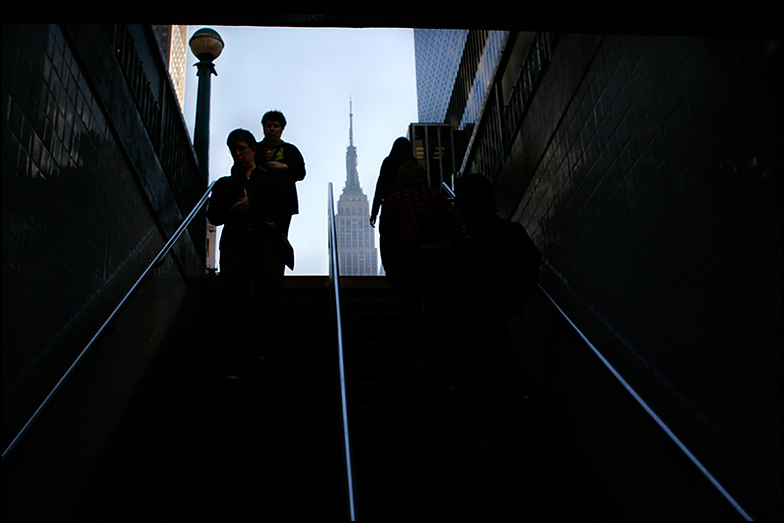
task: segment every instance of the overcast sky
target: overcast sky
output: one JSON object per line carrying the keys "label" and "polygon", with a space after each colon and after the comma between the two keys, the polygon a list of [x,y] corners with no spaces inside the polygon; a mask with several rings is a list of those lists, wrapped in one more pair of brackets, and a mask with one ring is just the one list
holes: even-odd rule
{"label": "overcast sky", "polygon": [[[285,273],[297,275],[327,275],[327,203],[328,183],[332,181],[335,204],[345,185],[346,172],[345,161],[349,138],[349,101],[353,102],[354,144],[357,148],[358,167],[362,189],[371,202],[380,166],[396,138],[406,135],[408,125],[417,119],[413,32],[409,29],[259,28],[209,26],[220,34],[225,44],[223,52],[215,61],[217,76],[211,76],[210,181],[228,174],[232,161],[225,143],[227,133],[236,128],[249,129],[259,141],[263,136],[260,123],[261,114],[271,109],[283,111],[288,122],[282,138],[296,145],[305,157],[307,177],[297,184],[301,213],[293,218],[289,237],[295,249],[295,269]],[[189,52],[184,117],[193,134],[197,84],[195,57]],[[189,36],[203,26],[190,26]]]}

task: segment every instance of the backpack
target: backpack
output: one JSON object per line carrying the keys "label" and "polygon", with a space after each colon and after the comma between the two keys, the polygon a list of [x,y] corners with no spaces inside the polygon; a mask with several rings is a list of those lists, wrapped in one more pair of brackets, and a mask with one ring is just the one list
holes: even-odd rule
{"label": "backpack", "polygon": [[457,210],[449,208],[451,222],[440,239],[423,243],[415,250],[413,264],[415,278],[430,305],[431,313],[441,313],[450,314],[458,311],[473,310],[480,314],[516,314],[521,312],[526,301],[536,286],[541,260],[541,254],[521,224],[497,218],[471,230]]}

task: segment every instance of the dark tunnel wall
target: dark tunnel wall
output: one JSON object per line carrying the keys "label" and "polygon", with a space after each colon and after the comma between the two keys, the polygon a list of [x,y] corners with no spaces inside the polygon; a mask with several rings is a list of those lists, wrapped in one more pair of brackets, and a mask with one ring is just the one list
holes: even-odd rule
{"label": "dark tunnel wall", "polygon": [[[167,117],[155,118],[155,108],[165,114],[166,102],[176,103],[170,85],[137,77],[137,84],[154,90],[149,121],[142,121],[136,100],[117,61],[114,26],[3,24],[2,123],[3,155],[2,178],[3,283],[2,356],[2,442],[4,451],[129,290],[183,218],[176,201],[186,205],[205,190],[197,173],[194,151],[188,146],[179,156],[183,177],[177,182],[158,155],[165,147],[149,124],[157,122],[163,135],[176,136],[177,128],[167,126]],[[204,269],[203,254],[186,235],[161,265],[152,272],[104,338],[96,346],[13,455],[13,461],[3,463],[3,518],[29,517],[56,518],[62,514],[86,475],[157,347],[185,292],[186,280]],[[128,54],[142,54],[148,66],[156,64],[144,32],[137,28],[135,38],[124,38]],[[188,133],[176,108],[179,133]]]}
{"label": "dark tunnel wall", "polygon": [[[781,226],[782,220],[781,105],[782,79],[781,40],[764,37],[648,36],[561,34],[520,132],[495,183],[503,214],[524,224],[543,252],[547,262],[540,282],[589,338],[755,518],[781,518]],[[591,413],[603,410],[588,387],[565,383]]]}

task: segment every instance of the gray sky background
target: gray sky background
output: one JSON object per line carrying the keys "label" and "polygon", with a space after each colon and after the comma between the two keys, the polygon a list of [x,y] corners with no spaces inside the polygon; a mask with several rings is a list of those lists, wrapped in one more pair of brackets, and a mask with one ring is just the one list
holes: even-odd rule
{"label": "gray sky background", "polygon": [[[282,138],[298,146],[306,160],[307,178],[297,184],[301,213],[293,218],[289,237],[295,249],[295,268],[285,274],[302,275],[327,275],[327,205],[328,183],[332,182],[335,203],[344,188],[346,173],[345,161],[349,138],[349,101],[353,102],[354,144],[357,148],[358,167],[362,189],[371,202],[380,166],[396,138],[406,135],[408,125],[417,119],[413,32],[409,29],[274,28],[209,26],[220,34],[225,44],[223,53],[214,61],[217,75],[212,77],[209,165],[210,181],[228,174],[232,161],[225,143],[227,133],[236,128],[249,129],[259,141],[263,136],[260,123],[261,114],[271,109],[283,111],[288,122]],[[189,50],[184,115],[189,131],[193,134],[197,85],[195,58]],[[202,26],[190,26],[188,38]]]}

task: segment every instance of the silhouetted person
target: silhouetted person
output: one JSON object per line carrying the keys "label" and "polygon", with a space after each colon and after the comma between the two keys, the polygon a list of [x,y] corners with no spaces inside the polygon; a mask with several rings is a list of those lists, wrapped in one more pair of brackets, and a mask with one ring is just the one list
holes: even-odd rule
{"label": "silhouetted person", "polygon": [[397,177],[400,190],[386,199],[384,205],[384,234],[388,246],[382,254],[382,259],[387,275],[395,286],[401,291],[406,299],[416,300],[420,289],[414,275],[413,258],[414,254],[422,244],[435,241],[445,233],[441,225],[447,215],[450,203],[442,194],[426,185],[424,170],[416,159],[412,159],[400,166]]}
{"label": "silhouetted person", "polygon": [[541,254],[522,225],[502,218],[498,215],[491,182],[482,174],[469,174],[457,179],[455,185],[455,207],[467,229],[478,268],[474,273],[475,280],[470,282],[471,301],[483,310],[496,316],[519,312],[535,287],[541,261]]}
{"label": "silhouetted person", "polygon": [[398,181],[398,171],[403,164],[414,159],[412,144],[408,139],[401,137],[395,140],[389,154],[382,163],[377,181],[369,220],[371,227],[375,227],[377,219],[379,219],[379,246],[382,263],[386,272],[387,268],[384,260],[388,250],[388,241],[385,233],[384,214],[384,203],[394,194],[399,191],[400,187]]}
{"label": "silhouetted person", "polygon": [[264,136],[263,140],[258,143],[255,160],[258,167],[280,178],[280,209],[281,215],[276,225],[287,237],[292,215],[298,214],[298,200],[296,188],[296,182],[301,181],[305,178],[306,172],[304,158],[296,146],[280,139],[287,123],[285,116],[279,111],[269,111],[263,115],[261,120]]}
{"label": "silhouetted person", "polygon": [[423,312],[423,287],[414,265],[416,254],[423,244],[432,243],[448,235],[448,226],[451,222],[449,201],[441,194],[425,184],[425,172],[416,159],[411,159],[400,167],[398,173],[399,190],[384,201],[382,223],[386,245],[382,258],[386,274],[403,299],[409,324],[408,334],[413,348],[416,365],[412,378],[425,379],[436,377],[441,370],[440,355],[442,345],[432,341],[433,330],[428,327]]}
{"label": "silhouetted person", "polygon": [[227,145],[234,160],[231,174],[216,181],[212,191],[207,217],[213,225],[223,225],[220,243],[220,276],[225,286],[228,304],[230,337],[227,341],[230,350],[244,361],[258,360],[273,338],[274,320],[279,302],[285,264],[293,265],[293,254],[284,234],[290,218],[289,209],[285,204],[284,196],[288,187],[282,177],[259,168],[255,163],[256,143],[254,136],[248,130],[238,129],[228,134]]}
{"label": "silhouetted person", "polygon": [[463,359],[461,387],[465,387],[474,421],[482,437],[491,440],[512,429],[522,414],[515,407],[523,383],[519,382],[521,369],[517,357],[513,352],[508,331],[507,316],[521,312],[525,303],[535,288],[541,261],[541,254],[521,224],[503,219],[497,214],[491,181],[482,175],[472,174],[457,179],[455,186],[455,209],[464,223],[470,244],[464,264],[465,281],[459,286],[464,299],[458,301],[461,308],[455,320],[457,352]]}

